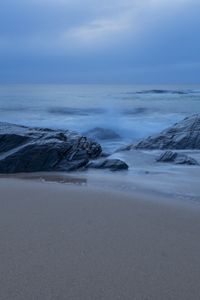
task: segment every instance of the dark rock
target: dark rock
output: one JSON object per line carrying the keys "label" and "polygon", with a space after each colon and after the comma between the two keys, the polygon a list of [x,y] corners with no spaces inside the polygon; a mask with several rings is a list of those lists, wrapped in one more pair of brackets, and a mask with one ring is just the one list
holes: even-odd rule
{"label": "dark rock", "polygon": [[128,169],[128,165],[124,162],[118,159],[104,159],[106,160],[101,160],[93,162],[90,162],[87,166],[88,168],[103,169],[110,169],[112,171],[126,170]]}
{"label": "dark rock", "polygon": [[174,94],[183,95],[188,93],[188,91],[176,90],[164,90],[158,89],[154,89],[152,90],[148,90],[137,92],[137,94]]}
{"label": "dark rock", "polygon": [[11,134],[0,134],[0,153],[5,152],[10,150],[14,147],[17,147],[25,143],[30,139],[29,137],[10,133]]}
{"label": "dark rock", "polygon": [[187,155],[171,151],[167,151],[163,153],[155,160],[158,162],[172,162],[176,164],[196,165],[199,165],[197,161],[191,157]]}
{"label": "dark rock", "polygon": [[158,158],[156,158],[157,163],[158,162],[174,162],[175,158],[177,157],[177,153],[175,152],[170,151],[167,151],[162,153],[161,154]]}
{"label": "dark rock", "polygon": [[86,132],[85,133],[86,136],[90,138],[100,140],[104,140],[119,139],[120,137],[116,132],[110,129],[103,128],[97,127],[93,129]]}
{"label": "dark rock", "polygon": [[140,149],[196,149],[200,149],[200,114],[196,114],[186,118],[182,121],[163,131],[159,134],[152,136],[148,137],[148,138],[141,141],[136,144],[133,144],[123,148],[123,150]]}
{"label": "dark rock", "polygon": [[199,163],[193,158],[184,154],[178,154],[175,160],[175,163],[178,164],[194,165],[199,165]]}
{"label": "dark rock", "polygon": [[112,156],[112,153],[104,152],[102,152],[100,156],[102,158],[106,158],[110,156],[111,154]]}
{"label": "dark rock", "polygon": [[101,147],[99,144],[76,133],[68,131],[57,130],[36,128],[32,128],[4,123],[0,123],[0,173],[36,172],[43,171],[67,171],[76,170],[86,165],[90,159],[94,159],[99,157],[102,151]]}

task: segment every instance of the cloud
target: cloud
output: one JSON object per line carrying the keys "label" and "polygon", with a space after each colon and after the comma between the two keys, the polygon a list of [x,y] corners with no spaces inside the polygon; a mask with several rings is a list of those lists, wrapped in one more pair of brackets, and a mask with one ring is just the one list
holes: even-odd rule
{"label": "cloud", "polygon": [[87,49],[92,48],[92,49],[102,47],[100,48],[116,45],[117,41],[120,45],[126,39],[131,39],[134,45],[141,40],[143,35],[146,36],[154,30],[159,32],[159,28],[155,26],[162,26],[171,22],[176,22],[176,19],[182,17],[182,13],[188,9],[191,10],[192,6],[196,4],[196,0],[137,0],[133,1],[127,0],[122,1],[111,1],[103,2],[102,10],[99,10],[99,14],[95,15],[95,16],[88,14],[88,18],[80,24],[74,26],[70,26],[60,35],[61,41],[62,39],[64,48],[66,40],[70,45],[69,49],[73,48],[86,47]]}
{"label": "cloud", "polygon": [[[118,71],[128,80],[135,78],[134,73],[142,78],[141,74],[145,74],[145,70],[156,70],[157,74],[161,74],[165,68],[169,75],[169,68],[173,69],[172,65],[182,65],[187,69],[190,64],[190,75],[193,66],[200,61],[200,46],[198,29],[200,25],[198,13],[200,8],[200,0],[102,0],[101,3],[97,0],[8,0],[2,0],[0,14],[0,62],[2,67],[0,71],[0,81],[6,72],[14,74],[19,73],[18,77],[26,78],[28,74],[36,79],[42,76],[49,78],[63,75],[63,81],[73,73],[73,78],[80,77],[91,79],[93,73],[96,78],[103,76],[104,71],[116,78],[114,74]],[[197,67],[194,73],[197,74]]]}
{"label": "cloud", "polygon": [[79,46],[86,47],[100,47],[104,44],[107,43],[111,44],[111,40],[115,39],[119,37],[119,35],[123,34],[130,29],[130,23],[124,17],[119,19],[98,19],[90,22],[84,25],[68,29],[63,35],[63,39],[70,42],[73,47]]}
{"label": "cloud", "polygon": [[[33,0],[26,1],[24,0],[13,1],[15,0],[3,0],[3,4],[1,4],[0,19],[0,38],[20,46],[24,43],[28,50],[32,45],[34,49],[38,49],[34,45],[38,44],[38,48],[44,48],[45,52],[48,47],[55,52],[56,44],[59,52],[62,46],[64,52],[68,48],[83,46],[82,47],[99,47],[99,44],[107,46],[117,42],[121,43],[121,37],[124,42],[124,34],[127,38],[140,39],[142,34],[149,31],[153,25],[159,22],[163,23],[164,21],[168,22],[173,18],[174,14],[178,16],[188,3],[191,7],[195,0],[114,0],[102,0],[100,6],[98,0]],[[16,41],[17,36],[18,42]]]}

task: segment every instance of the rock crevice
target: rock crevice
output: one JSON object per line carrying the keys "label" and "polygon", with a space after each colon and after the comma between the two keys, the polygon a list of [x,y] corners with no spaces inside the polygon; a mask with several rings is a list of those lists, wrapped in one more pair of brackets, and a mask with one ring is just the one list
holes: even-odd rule
{"label": "rock crevice", "polygon": [[200,114],[196,114],[186,118],[180,122],[175,124],[171,127],[165,130],[160,133],[142,140],[135,144],[133,144],[123,148],[123,150],[140,149],[150,149],[148,150],[166,149],[187,150],[200,149]]}
{"label": "rock crevice", "polygon": [[87,165],[90,160],[99,157],[102,151],[101,147],[98,143],[76,133],[75,132],[49,129],[33,128],[5,123],[0,123],[0,173],[38,172],[41,171],[69,171],[76,170]]}

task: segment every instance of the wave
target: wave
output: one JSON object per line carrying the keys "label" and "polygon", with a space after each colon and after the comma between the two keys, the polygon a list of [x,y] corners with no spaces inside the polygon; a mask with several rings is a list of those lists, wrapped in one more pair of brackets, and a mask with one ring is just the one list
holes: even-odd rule
{"label": "wave", "polygon": [[78,108],[54,107],[49,109],[48,112],[52,114],[65,115],[71,115],[84,116],[88,116],[94,114],[101,114],[105,113],[105,111],[104,109],[96,108]]}
{"label": "wave", "polygon": [[141,94],[173,94],[184,95],[190,93],[190,91],[173,90],[165,90],[159,89],[161,90],[157,89],[153,89],[155,90],[150,90],[138,92],[136,93]]}
{"label": "wave", "polygon": [[119,134],[113,130],[106,128],[96,127],[84,133],[84,135],[85,135],[90,138],[100,140],[116,140],[121,138]]}
{"label": "wave", "polygon": [[188,90],[171,90],[157,89],[154,89],[150,90],[144,90],[140,91],[128,92],[125,94],[129,95],[142,94],[146,95],[151,94],[171,94],[184,95],[192,93],[192,91]]}
{"label": "wave", "polygon": [[137,107],[137,108],[125,110],[122,112],[126,115],[143,115],[149,113],[150,113],[153,111],[149,109],[144,107]]}

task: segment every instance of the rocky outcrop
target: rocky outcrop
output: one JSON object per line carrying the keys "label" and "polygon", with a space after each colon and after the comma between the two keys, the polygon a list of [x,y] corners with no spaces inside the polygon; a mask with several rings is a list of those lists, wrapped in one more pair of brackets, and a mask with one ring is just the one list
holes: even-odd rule
{"label": "rocky outcrop", "polygon": [[102,160],[91,162],[87,165],[88,168],[103,169],[110,169],[112,171],[126,170],[128,169],[128,165],[124,162],[118,159],[104,159],[106,160]]}
{"label": "rocky outcrop", "polygon": [[36,128],[32,128],[4,123],[0,123],[0,173],[36,172],[39,171],[72,171],[86,166],[90,160],[99,157],[102,151],[101,146],[97,143],[85,137],[73,132],[69,131],[56,130]]}
{"label": "rocky outcrop", "polygon": [[163,162],[179,164],[194,165],[199,165],[197,161],[193,158],[185,154],[175,152],[171,151],[167,151],[163,153],[155,160],[158,162]]}
{"label": "rocky outcrop", "polygon": [[110,129],[103,128],[97,127],[94,128],[84,133],[87,137],[94,139],[101,140],[119,139],[120,137],[116,132]]}
{"label": "rocky outcrop", "polygon": [[138,149],[195,149],[200,149],[200,114],[196,114],[186,118],[182,121],[163,131],[159,134],[152,136],[148,137],[148,138],[143,140],[136,144],[130,145],[124,148],[123,150]]}

